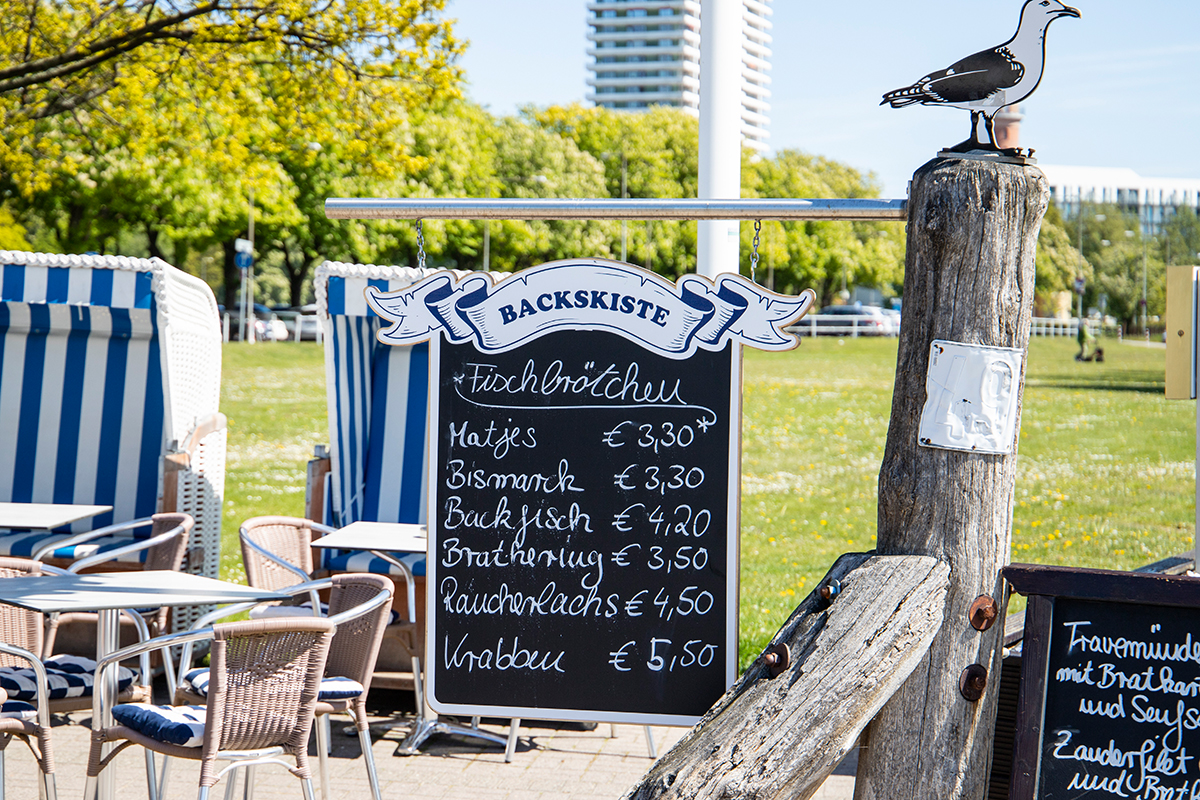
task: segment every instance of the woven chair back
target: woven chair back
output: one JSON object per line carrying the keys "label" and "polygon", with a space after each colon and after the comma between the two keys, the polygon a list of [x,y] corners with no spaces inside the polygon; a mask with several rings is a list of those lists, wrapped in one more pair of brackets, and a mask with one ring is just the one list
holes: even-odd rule
{"label": "woven chair back", "polygon": [[[42,655],[44,640],[44,619],[41,613],[5,604],[0,604],[0,640],[7,644],[23,648],[39,656]],[[40,563],[28,559],[0,557],[0,578],[13,578],[36,577],[42,575]],[[11,655],[0,653],[0,666],[28,667],[28,661]]]}
{"label": "woven chair back", "polygon": [[195,523],[192,515],[180,513],[153,514],[151,537],[159,535],[179,526],[184,528],[181,534],[164,543],[152,546],[148,549],[145,564],[145,570],[162,570],[179,571],[182,567],[193,527]]}
{"label": "woven chair back", "polygon": [[[359,682],[368,690],[384,634],[391,612],[391,603],[383,603],[380,607],[339,626],[333,640],[326,668],[326,675],[346,677]],[[329,604],[329,616],[334,616],[370,600],[382,591],[392,592],[394,585],[392,581],[380,574],[350,573],[333,576]]]}
{"label": "woven chair back", "polygon": [[201,786],[212,786],[217,777],[216,757],[218,750],[250,750],[279,746],[296,759],[298,777],[311,778],[307,760],[307,745],[322,677],[334,628],[329,621],[319,618],[285,618],[232,623],[214,626],[211,659],[208,708],[201,767]]}
{"label": "woven chair back", "polygon": [[[311,545],[313,538],[313,530],[308,520],[297,518],[276,516],[250,518],[242,525],[242,536],[250,538],[257,544],[281,559],[297,567],[310,576],[313,569]],[[242,552],[248,583],[251,587],[277,590],[292,586],[299,582],[296,575],[280,567],[249,548],[242,542]]]}

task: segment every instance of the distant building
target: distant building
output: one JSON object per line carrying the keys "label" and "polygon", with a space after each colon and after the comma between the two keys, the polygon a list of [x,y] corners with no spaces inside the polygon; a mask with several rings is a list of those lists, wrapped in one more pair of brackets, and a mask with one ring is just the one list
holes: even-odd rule
{"label": "distant building", "polygon": [[1074,217],[1081,204],[1112,204],[1137,214],[1141,222],[1144,234],[1156,233],[1164,221],[1177,211],[1186,210],[1194,214],[1200,213],[1200,179],[1163,178],[1143,177],[1130,168],[1073,166],[1039,164],[1050,183],[1051,197],[1067,217]]}
{"label": "distant building", "polygon": [[[601,107],[619,110],[643,110],[657,104],[681,108],[695,116],[699,115],[700,4],[699,0],[592,0],[588,4],[591,47],[587,51],[591,75],[586,82],[593,88],[585,98]],[[742,0],[742,137],[746,145],[760,151],[767,150],[769,115],[769,77],[771,0]]]}
{"label": "distant building", "polygon": [[[1143,177],[1130,168],[1074,166],[1039,164],[1050,184],[1051,198],[1066,217],[1075,217],[1081,204],[1111,204],[1137,214],[1145,234],[1152,234],[1158,231],[1164,220],[1181,209],[1187,209],[1194,214],[1200,214],[1200,179],[1159,178]],[[1023,114],[1015,106],[1006,106],[995,118],[996,141],[1001,148],[1019,147],[1019,128]]]}

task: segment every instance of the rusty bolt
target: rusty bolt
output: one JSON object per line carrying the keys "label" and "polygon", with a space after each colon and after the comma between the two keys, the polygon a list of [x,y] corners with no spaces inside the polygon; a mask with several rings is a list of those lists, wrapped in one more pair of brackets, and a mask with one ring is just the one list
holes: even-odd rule
{"label": "rusty bolt", "polygon": [[998,606],[994,598],[985,594],[977,597],[970,607],[969,615],[970,623],[976,630],[985,631],[993,625],[999,614]]}
{"label": "rusty bolt", "polygon": [[981,698],[987,685],[987,670],[980,664],[971,664],[963,670],[960,676],[959,686],[961,695],[969,701],[976,702]]}
{"label": "rusty bolt", "polygon": [[790,651],[785,643],[780,642],[771,646],[763,653],[762,658],[763,662],[767,665],[772,677],[776,677],[788,668],[790,661]]}
{"label": "rusty bolt", "polygon": [[831,602],[841,591],[840,583],[837,579],[833,579],[819,590],[819,594],[822,599],[827,602]]}

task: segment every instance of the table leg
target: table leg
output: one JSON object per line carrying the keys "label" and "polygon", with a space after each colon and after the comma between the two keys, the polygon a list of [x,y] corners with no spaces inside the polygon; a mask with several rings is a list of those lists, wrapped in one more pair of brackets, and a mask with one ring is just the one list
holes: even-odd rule
{"label": "table leg", "polygon": [[[97,614],[97,645],[96,656],[97,660],[117,650],[119,646],[119,628],[120,610],[112,609],[100,609]],[[114,797],[115,771],[107,768],[99,774],[97,800],[110,800]],[[106,670],[101,679],[104,683],[104,696],[115,700],[117,696],[118,668],[115,664]],[[112,726],[111,705],[104,705],[101,710],[101,724],[105,727]],[[105,744],[102,749],[102,758],[112,749],[112,744]],[[95,686],[92,691],[100,691],[101,687]]]}

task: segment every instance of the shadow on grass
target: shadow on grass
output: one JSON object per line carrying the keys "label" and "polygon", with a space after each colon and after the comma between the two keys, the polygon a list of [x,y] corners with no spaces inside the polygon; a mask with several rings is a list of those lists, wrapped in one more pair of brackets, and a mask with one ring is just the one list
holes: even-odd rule
{"label": "shadow on grass", "polygon": [[1093,381],[1081,381],[1075,376],[1052,376],[1048,378],[1030,379],[1025,382],[1027,387],[1060,389],[1067,390],[1092,390],[1123,391],[1156,394],[1162,394],[1165,390],[1165,384],[1161,381],[1156,382],[1152,380],[1147,382],[1133,381],[1117,381],[1101,379]]}

